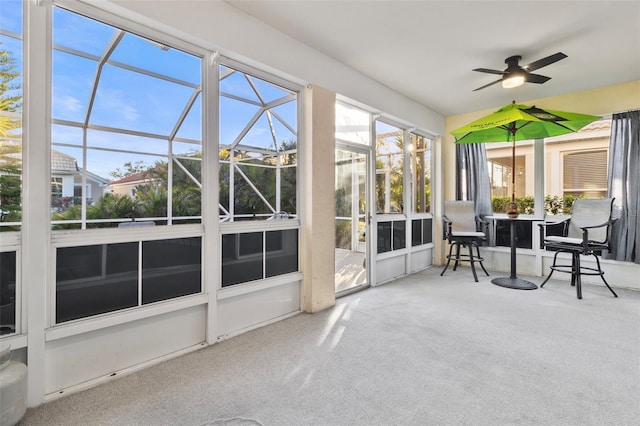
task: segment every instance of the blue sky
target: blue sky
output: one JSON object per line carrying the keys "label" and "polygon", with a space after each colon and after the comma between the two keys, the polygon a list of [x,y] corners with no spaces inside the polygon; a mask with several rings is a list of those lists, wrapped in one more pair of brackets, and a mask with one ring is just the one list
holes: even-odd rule
{"label": "blue sky", "polygon": [[[168,152],[167,138],[174,128],[191,97],[197,94],[201,83],[202,66],[200,57],[172,48],[165,50],[157,43],[130,33],[124,35],[102,69],[93,105],[88,105],[97,68],[97,61],[119,29],[54,6],[53,11],[53,41],[55,49],[52,55],[52,115],[54,119],[83,123],[91,106],[89,124],[123,129],[127,131],[161,135],[165,138],[156,138],[93,130],[88,131],[87,146],[94,148],[124,149],[135,153],[118,153],[88,149],[86,169],[105,178],[126,161],[136,162],[142,160],[150,165],[161,158],[152,154],[164,155]],[[259,107],[221,96],[220,105],[220,132],[221,144],[231,143]],[[52,130],[54,148],[74,156],[82,168],[82,129],[71,126],[53,125]],[[195,141],[202,141],[202,118],[201,95],[196,100],[178,131],[177,137]],[[21,35],[21,0],[0,0],[0,29]],[[235,73],[220,82],[220,91],[259,102],[255,92],[241,73]],[[266,148],[272,146],[271,130],[264,114],[241,143]],[[287,91],[255,78],[251,78],[265,103],[286,96]],[[3,49],[10,51],[22,72],[22,41],[0,34]],[[273,109],[296,130],[296,106],[294,101]],[[273,125],[278,141],[296,138],[291,131],[274,118]],[[142,74],[113,64],[114,62],[160,74],[185,83],[181,84]],[[173,153],[193,152],[200,149],[199,144],[175,143]],[[81,52],[81,56],[63,51],[65,49]]]}
{"label": "blue sky", "polygon": [[[21,10],[22,4],[22,0],[0,0],[0,29],[16,34],[22,34]],[[17,84],[22,84],[22,60],[23,56],[22,47],[22,42],[14,38],[5,36],[0,34],[1,49],[9,52],[14,59],[16,67],[16,71],[20,73],[19,77],[11,82]]]}

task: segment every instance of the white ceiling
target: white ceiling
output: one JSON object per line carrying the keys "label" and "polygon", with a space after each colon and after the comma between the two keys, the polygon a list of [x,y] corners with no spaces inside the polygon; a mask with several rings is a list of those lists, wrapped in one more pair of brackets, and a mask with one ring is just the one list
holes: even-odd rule
{"label": "white ceiling", "polygon": [[[535,99],[631,81],[640,79],[640,0],[626,1],[536,1],[532,0],[486,1],[303,0],[225,0],[230,4],[284,33],[443,115],[448,116],[499,106],[510,102]],[[499,83],[477,92],[472,91],[500,77],[471,71],[475,68],[505,69],[504,59],[513,55],[522,55],[521,66],[557,52],[563,52],[569,57],[534,72],[553,78],[542,85],[529,83],[514,89],[503,89]]]}

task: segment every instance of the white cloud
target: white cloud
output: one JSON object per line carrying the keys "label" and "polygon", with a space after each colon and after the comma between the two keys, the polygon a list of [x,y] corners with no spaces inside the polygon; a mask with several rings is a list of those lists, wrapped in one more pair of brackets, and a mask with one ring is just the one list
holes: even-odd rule
{"label": "white cloud", "polygon": [[109,112],[113,118],[116,118],[116,123],[109,123],[112,124],[117,124],[117,117],[128,122],[136,122],[140,116],[140,114],[136,108],[125,100],[125,96],[122,90],[104,89],[98,91],[97,99],[99,100],[102,112]]}
{"label": "white cloud", "polygon": [[138,119],[140,115],[135,107],[134,107],[130,105],[122,104],[120,108],[121,108],[120,111],[122,115],[127,121],[134,122]]}
{"label": "white cloud", "polygon": [[54,109],[62,111],[71,112],[75,112],[83,110],[83,105],[81,101],[76,98],[72,96],[66,95],[68,96],[53,96],[54,104]]}

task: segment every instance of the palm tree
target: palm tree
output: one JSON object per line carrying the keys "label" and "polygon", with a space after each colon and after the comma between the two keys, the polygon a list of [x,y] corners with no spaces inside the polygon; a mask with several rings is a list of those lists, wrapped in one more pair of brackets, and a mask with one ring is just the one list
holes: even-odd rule
{"label": "palm tree", "polygon": [[[20,75],[15,69],[15,61],[7,50],[0,50],[0,221],[7,222],[19,222],[21,218],[21,181],[22,165],[21,156],[22,150],[20,134],[14,133],[14,130],[21,128],[23,123],[17,117],[21,111],[22,105],[22,93],[20,84],[12,82]],[[1,227],[0,231],[6,231],[15,230],[15,227]]]}
{"label": "palm tree", "polygon": [[141,216],[142,210],[138,202],[129,196],[110,193],[107,193],[102,197],[93,205],[87,207],[87,219],[95,219],[110,218],[114,219],[125,218],[133,218]]}
{"label": "palm tree", "polygon": [[[5,112],[20,112],[22,107],[22,96],[21,85],[13,82],[20,75],[16,70],[15,60],[8,51],[0,49],[0,111]],[[21,120],[15,118],[8,114],[0,114],[0,137],[15,137],[20,135],[12,135],[11,131],[21,127]]]}

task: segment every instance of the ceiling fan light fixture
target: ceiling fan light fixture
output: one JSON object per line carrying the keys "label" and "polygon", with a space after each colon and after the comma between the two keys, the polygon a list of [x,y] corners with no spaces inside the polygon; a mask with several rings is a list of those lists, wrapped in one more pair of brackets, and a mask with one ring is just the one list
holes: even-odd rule
{"label": "ceiling fan light fixture", "polygon": [[502,81],[502,88],[513,88],[521,86],[525,81],[525,77],[524,73],[518,72],[514,72],[505,77]]}

